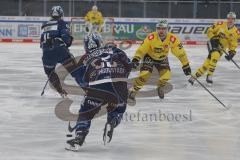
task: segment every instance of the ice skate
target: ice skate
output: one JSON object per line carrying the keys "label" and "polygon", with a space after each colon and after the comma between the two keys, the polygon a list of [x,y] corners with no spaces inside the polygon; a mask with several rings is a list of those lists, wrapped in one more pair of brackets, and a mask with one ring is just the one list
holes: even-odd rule
{"label": "ice skate", "polygon": [[188,82],[192,85],[194,85],[195,79],[195,78],[191,76],[188,80]]}
{"label": "ice skate", "polygon": [[85,141],[86,135],[89,133],[86,131],[82,131],[80,132],[76,132],[76,137],[73,139],[71,139],[66,142],[67,144],[66,148],[64,149],[74,151],[78,151]]}
{"label": "ice skate", "polygon": [[160,99],[164,99],[164,92],[163,87],[159,86],[157,88],[157,92]]}
{"label": "ice skate", "polygon": [[127,101],[128,105],[133,106],[137,105],[136,104],[136,100],[135,97],[137,93],[137,91],[133,90],[129,90],[128,99]]}
{"label": "ice skate", "polygon": [[112,139],[114,128],[114,124],[112,123],[108,123],[108,121],[105,125],[103,136],[104,145],[107,143],[105,142],[109,143],[110,143],[110,142]]}
{"label": "ice skate", "polygon": [[211,75],[207,75],[206,81],[208,86],[212,86],[213,82],[212,77]]}

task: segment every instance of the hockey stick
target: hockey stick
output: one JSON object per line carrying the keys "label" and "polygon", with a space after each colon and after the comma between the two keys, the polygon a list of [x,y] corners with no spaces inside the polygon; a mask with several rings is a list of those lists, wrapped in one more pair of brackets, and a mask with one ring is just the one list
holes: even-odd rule
{"label": "hockey stick", "polygon": [[46,87],[49,81],[49,78],[48,78],[42,90],[41,95],[42,97],[45,92]]}
{"label": "hockey stick", "polygon": [[207,92],[221,104],[224,108],[228,110],[230,107],[228,107],[220,100],[218,98],[205,86],[196,78],[192,75],[191,74],[192,79],[193,77],[195,81],[196,80]]}
{"label": "hockey stick", "polygon": [[[232,58],[231,60],[238,69],[240,69],[240,67]],[[220,51],[224,53],[228,56],[229,55],[226,51],[221,48],[221,50]]]}

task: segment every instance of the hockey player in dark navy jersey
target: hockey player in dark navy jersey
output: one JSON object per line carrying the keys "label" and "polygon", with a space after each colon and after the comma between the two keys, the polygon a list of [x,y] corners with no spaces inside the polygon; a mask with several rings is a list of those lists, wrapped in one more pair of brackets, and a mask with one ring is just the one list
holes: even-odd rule
{"label": "hockey player in dark navy jersey", "polygon": [[[43,54],[42,58],[44,69],[45,72],[48,77],[50,82],[59,94],[63,97],[67,95],[66,91],[62,88],[59,78],[55,71],[56,64],[59,63],[63,64],[63,66],[70,72],[71,70],[71,75],[76,78],[76,73],[74,72],[74,68],[77,68],[77,64],[74,58],[71,54],[68,49],[71,45],[73,40],[73,38],[70,34],[70,30],[67,23],[62,19],[64,13],[62,8],[59,6],[54,6],[51,10],[51,17],[50,21],[47,22],[42,25],[42,31],[40,43],[40,47],[42,48]],[[69,67],[64,66],[64,64],[68,64]]]}
{"label": "hockey player in dark navy jersey", "polygon": [[105,125],[103,137],[104,142],[110,142],[112,138],[114,129],[120,124],[124,111],[125,113],[126,108],[128,91],[127,86],[127,79],[131,70],[131,66],[130,61],[125,53],[125,52],[114,46],[101,46],[101,38],[96,34],[92,33],[84,37],[84,47],[87,54],[83,55],[79,63],[80,75],[79,85],[85,90],[86,94],[79,111],[79,116],[77,121],[75,127],[69,126],[70,130],[75,130],[75,138],[67,141],[67,150],[78,150],[85,140],[90,128],[91,122],[95,115],[99,113],[103,110],[104,105],[107,109],[107,121]]}

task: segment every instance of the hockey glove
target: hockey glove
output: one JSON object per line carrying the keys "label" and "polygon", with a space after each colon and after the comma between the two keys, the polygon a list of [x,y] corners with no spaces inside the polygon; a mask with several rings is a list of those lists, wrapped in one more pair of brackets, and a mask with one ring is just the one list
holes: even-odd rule
{"label": "hockey glove", "polygon": [[89,32],[89,27],[86,27],[85,30],[87,32]]}
{"label": "hockey glove", "polygon": [[133,58],[132,61],[132,68],[135,69],[139,66],[139,60],[135,58]]}
{"label": "hockey glove", "polygon": [[231,50],[228,52],[228,55],[225,55],[226,60],[231,61],[229,60],[233,60],[231,59],[235,56],[236,52],[237,51]]}
{"label": "hockey glove", "polygon": [[185,65],[182,67],[183,71],[186,76],[191,75],[191,69],[189,64]]}

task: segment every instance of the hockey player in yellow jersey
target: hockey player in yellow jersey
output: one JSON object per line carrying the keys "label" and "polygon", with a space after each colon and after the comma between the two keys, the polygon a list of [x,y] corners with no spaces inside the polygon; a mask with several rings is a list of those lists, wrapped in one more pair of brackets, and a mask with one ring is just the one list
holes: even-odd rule
{"label": "hockey player in yellow jersey", "polygon": [[208,84],[212,84],[213,82],[212,77],[214,72],[217,65],[218,60],[219,60],[224,52],[221,50],[228,51],[228,55],[224,57],[229,61],[233,58],[236,53],[236,49],[238,44],[238,38],[240,37],[240,33],[236,26],[235,25],[236,14],[233,12],[229,12],[227,15],[227,20],[226,22],[220,21],[213,24],[208,30],[207,35],[210,41],[207,43],[209,54],[205,61],[201,67],[197,69],[196,73],[189,80],[190,83],[193,84],[195,80],[195,78],[199,78],[207,72],[207,76],[206,80]]}
{"label": "hockey player in yellow jersey", "polygon": [[84,19],[85,19],[86,23],[86,31],[88,32],[92,30],[93,27],[94,29],[94,26],[97,27],[97,32],[100,32],[98,33],[102,32],[102,26],[104,21],[103,18],[102,14],[99,10],[98,12],[98,8],[95,4],[92,8],[92,10],[88,12]]}
{"label": "hockey player in yellow jersey", "polygon": [[133,68],[137,68],[142,60],[142,64],[140,70],[140,75],[134,80],[132,89],[130,87],[129,93],[128,102],[133,105],[136,103],[135,96],[137,93],[144,85],[150,77],[152,73],[154,66],[158,71],[160,76],[158,81],[157,88],[158,94],[161,99],[165,98],[164,97],[164,87],[170,79],[171,75],[170,68],[168,60],[168,55],[170,50],[180,61],[182,64],[182,68],[186,76],[187,75],[191,75],[191,70],[187,56],[182,44],[179,38],[175,35],[169,32],[168,31],[168,24],[167,20],[160,20],[156,25],[156,31],[149,34],[141,45],[137,50],[132,60]]}

